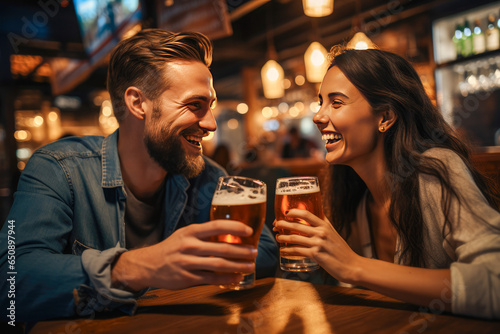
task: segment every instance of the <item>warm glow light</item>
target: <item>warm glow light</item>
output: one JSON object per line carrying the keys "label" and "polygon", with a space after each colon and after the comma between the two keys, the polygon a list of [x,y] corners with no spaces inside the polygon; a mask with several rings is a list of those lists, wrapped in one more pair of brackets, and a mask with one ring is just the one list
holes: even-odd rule
{"label": "warm glow light", "polygon": [[26,164],[24,161],[19,161],[17,164],[18,169],[22,171],[25,168]]}
{"label": "warm glow light", "polygon": [[291,86],[291,81],[288,79],[284,79],[283,83],[284,89],[289,89]]}
{"label": "warm glow light", "polygon": [[239,103],[236,108],[236,109],[239,114],[246,114],[248,112],[249,108],[247,104],[245,103]]}
{"label": "warm glow light", "polygon": [[300,101],[299,101],[294,104],[295,109],[296,107],[298,111],[301,112],[303,111],[305,107],[304,108],[304,103]]}
{"label": "warm glow light", "polygon": [[271,118],[273,113],[273,110],[269,107],[264,107],[261,112],[262,112],[262,115],[266,118]]}
{"label": "warm glow light", "polygon": [[112,114],[112,109],[108,106],[103,106],[102,109],[102,114],[107,117],[110,117]]}
{"label": "warm glow light", "polygon": [[295,78],[295,83],[299,86],[300,86],[304,85],[305,81],[305,80],[304,76],[300,75],[297,75]]}
{"label": "warm glow light", "polygon": [[290,116],[295,117],[297,117],[300,113],[300,111],[294,106],[290,108],[289,111]]}
{"label": "warm glow light", "polygon": [[50,113],[49,111],[48,117],[49,121],[53,122],[57,121],[58,117],[58,116],[57,112],[53,111],[51,111]]}
{"label": "warm glow light", "polygon": [[311,102],[310,107],[309,105],[310,110],[314,113],[317,113],[319,111],[320,107],[319,103],[315,101],[316,102]]}
{"label": "warm glow light", "polygon": [[109,128],[117,128],[119,124],[118,123],[117,119],[114,117],[109,117],[107,121],[107,124]]}
{"label": "warm glow light", "polygon": [[277,69],[275,68],[269,68],[266,73],[266,77],[271,81],[277,81],[279,78],[279,73]]}
{"label": "warm glow light", "polygon": [[312,42],[304,54],[304,58],[307,80],[310,82],[321,82],[328,68],[327,55],[328,55],[327,51],[321,44],[317,42]]}
{"label": "warm glow light", "polygon": [[18,141],[26,141],[30,139],[31,138],[31,134],[27,131],[23,130],[19,130],[14,132],[14,138]]}
{"label": "warm glow light", "polygon": [[284,76],[284,72],[281,66],[277,62],[273,60],[269,60],[262,68],[261,72],[261,76],[263,87],[264,96],[269,99],[275,98],[279,98],[284,96],[284,87],[283,82]]}
{"label": "warm glow light", "polygon": [[33,123],[35,127],[39,127],[39,126],[43,125],[44,121],[43,117],[41,116],[37,116],[33,119]]}
{"label": "warm glow light", "polygon": [[289,109],[289,105],[285,102],[281,102],[278,106],[278,110],[282,113],[284,113],[288,111]]}
{"label": "warm glow light", "polygon": [[303,6],[305,15],[312,17],[321,17],[330,15],[333,11],[334,5],[334,0],[303,0]]}
{"label": "warm glow light", "polygon": [[94,105],[99,106],[103,103],[104,98],[102,96],[98,95],[94,97],[93,101]]}
{"label": "warm glow light", "polygon": [[279,111],[277,107],[275,106],[273,106],[272,108],[271,106],[272,114],[271,116],[273,117],[277,117],[279,115]]}
{"label": "warm glow light", "polygon": [[238,128],[239,124],[238,120],[233,118],[229,120],[228,120],[227,124],[228,128],[234,130]]}
{"label": "warm glow light", "polygon": [[365,49],[377,49],[377,46],[362,32],[357,32],[353,37],[348,43],[346,46],[346,49],[367,50]]}

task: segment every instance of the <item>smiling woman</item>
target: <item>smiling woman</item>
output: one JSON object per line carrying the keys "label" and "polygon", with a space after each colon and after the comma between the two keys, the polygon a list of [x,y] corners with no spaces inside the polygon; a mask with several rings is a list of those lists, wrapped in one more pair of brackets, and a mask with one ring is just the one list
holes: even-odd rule
{"label": "smiling woman", "polygon": [[461,142],[428,98],[416,72],[406,60],[392,53],[373,50],[343,50],[335,55],[320,87],[321,108],[313,119],[325,139],[326,159],[331,167],[322,187],[326,213],[331,222],[304,210],[290,210],[286,219],[304,219],[311,226],[296,224],[283,220],[275,223],[275,230],[296,230],[296,234],[276,236],[279,242],[299,245],[281,250],[291,254],[310,257],[340,281],[363,286],[402,300],[432,308],[480,317],[499,319],[500,277],[500,214],[498,210],[499,198],[481,174],[471,165],[468,147]]}

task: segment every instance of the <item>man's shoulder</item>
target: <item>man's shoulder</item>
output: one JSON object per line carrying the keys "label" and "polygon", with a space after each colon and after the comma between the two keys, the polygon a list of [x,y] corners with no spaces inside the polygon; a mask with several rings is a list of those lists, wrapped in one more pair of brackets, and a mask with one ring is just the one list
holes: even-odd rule
{"label": "man's shoulder", "polygon": [[73,136],[60,139],[56,141],[41,147],[34,153],[39,154],[44,154],[49,155],[57,159],[61,159],[78,156],[92,156],[101,154],[102,144],[104,137],[100,136],[85,136],[81,137]]}

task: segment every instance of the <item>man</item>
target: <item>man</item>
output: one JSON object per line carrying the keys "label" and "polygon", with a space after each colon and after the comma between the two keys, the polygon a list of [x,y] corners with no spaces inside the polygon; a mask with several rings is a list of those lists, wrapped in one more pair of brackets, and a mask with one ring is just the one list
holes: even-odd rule
{"label": "man", "polygon": [[[208,221],[210,204],[217,179],[225,172],[202,155],[201,139],[217,128],[211,109],[216,101],[210,70],[212,47],[207,37],[197,33],[173,33],[151,28],[117,44],[111,56],[108,73],[108,87],[116,116],[120,124],[119,130],[107,137],[72,137],[48,145],[35,152],[22,174],[13,206],[0,236],[4,246],[9,229],[15,232],[15,266],[9,270],[7,246],[0,247],[2,272],[16,271],[15,284],[16,321],[33,321],[55,317],[92,314],[97,311],[119,309],[132,314],[136,307],[136,300],[149,287],[179,289],[202,284],[225,284],[239,281],[241,276],[233,273],[251,271],[257,252],[253,247],[209,242],[210,236],[219,234],[250,235],[251,229],[240,222],[230,221]],[[276,246],[268,229],[264,230],[260,240],[257,261],[257,275],[273,275],[276,263]],[[2,283],[2,309],[14,299],[5,300],[9,288]]]}

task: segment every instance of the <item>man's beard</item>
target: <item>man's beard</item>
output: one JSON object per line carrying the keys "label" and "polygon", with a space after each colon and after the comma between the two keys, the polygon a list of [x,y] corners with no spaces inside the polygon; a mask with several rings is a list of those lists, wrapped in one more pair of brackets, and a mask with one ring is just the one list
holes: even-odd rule
{"label": "man's beard", "polygon": [[166,171],[173,174],[182,174],[188,178],[192,178],[199,175],[203,171],[205,164],[201,154],[195,157],[188,157],[183,147],[182,140],[179,135],[172,134],[169,129],[153,125],[145,129],[144,141],[150,156]]}

